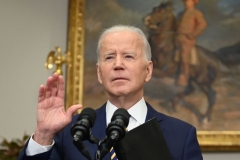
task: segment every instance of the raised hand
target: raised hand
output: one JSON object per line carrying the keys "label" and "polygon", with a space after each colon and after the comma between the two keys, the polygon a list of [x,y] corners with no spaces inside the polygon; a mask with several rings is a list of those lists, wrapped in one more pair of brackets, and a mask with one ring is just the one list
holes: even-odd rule
{"label": "raised hand", "polygon": [[64,80],[62,76],[60,76],[56,73],[55,72],[52,76],[48,78],[45,86],[41,85],[39,89],[38,101],[37,112],[37,125],[33,139],[38,143],[42,145],[49,145],[51,144],[56,133],[58,132],[71,122],[73,114],[79,109],[83,106],[79,105],[74,105],[70,107],[67,111],[65,111],[64,104]]}

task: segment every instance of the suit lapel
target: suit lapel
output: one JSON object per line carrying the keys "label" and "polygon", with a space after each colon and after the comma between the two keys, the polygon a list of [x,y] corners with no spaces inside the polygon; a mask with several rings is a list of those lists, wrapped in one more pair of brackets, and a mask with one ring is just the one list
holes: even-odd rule
{"label": "suit lapel", "polygon": [[[160,126],[160,123],[163,119],[163,117],[160,113],[155,110],[154,110],[152,106],[146,102],[147,108],[148,108],[147,113],[146,119],[145,122],[155,117],[157,118],[159,124]],[[163,125],[162,127],[161,125],[160,127],[163,132],[164,128]]]}
{"label": "suit lapel", "polygon": [[[103,106],[96,110],[97,116],[94,126],[92,129],[92,135],[93,135],[99,140],[101,140],[106,137],[106,102]],[[110,159],[110,153],[106,155],[103,159]],[[95,150],[98,150],[97,145],[94,145]]]}
{"label": "suit lapel", "polygon": [[106,105],[105,103],[102,107],[96,110],[97,116],[94,127],[93,127],[92,131],[93,135],[95,135],[99,140],[103,139],[106,135]]}

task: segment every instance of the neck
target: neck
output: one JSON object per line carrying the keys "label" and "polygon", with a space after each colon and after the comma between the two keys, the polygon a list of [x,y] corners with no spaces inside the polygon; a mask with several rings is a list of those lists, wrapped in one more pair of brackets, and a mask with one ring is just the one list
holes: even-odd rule
{"label": "neck", "polygon": [[189,10],[194,9],[194,6],[186,6],[186,9]]}
{"label": "neck", "polygon": [[123,108],[127,110],[137,103],[139,101],[140,101],[143,96],[143,95],[139,96],[134,96],[136,97],[130,96],[123,96],[115,97],[109,96],[109,101],[114,105],[119,108]]}

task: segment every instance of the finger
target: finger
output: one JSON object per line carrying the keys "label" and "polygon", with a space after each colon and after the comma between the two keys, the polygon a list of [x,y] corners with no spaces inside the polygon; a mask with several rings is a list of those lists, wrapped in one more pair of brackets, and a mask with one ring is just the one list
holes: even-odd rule
{"label": "finger", "polygon": [[54,74],[52,78],[51,87],[51,96],[56,96],[57,95],[58,87],[58,82],[59,78],[58,74]]}
{"label": "finger", "polygon": [[52,77],[48,77],[45,87],[45,98],[50,98],[51,94],[51,87]]}
{"label": "finger", "polygon": [[63,76],[60,75],[58,78],[58,89],[57,96],[63,99],[64,97],[65,91],[65,87],[64,80]]}
{"label": "finger", "polygon": [[56,72],[54,72],[52,76],[54,77],[58,77],[60,75]]}
{"label": "finger", "polygon": [[72,117],[77,110],[82,108],[82,105],[78,104],[76,105],[74,105],[70,107],[67,111],[67,115],[69,118],[73,118]]}
{"label": "finger", "polygon": [[41,85],[39,88],[38,101],[38,103],[42,102],[45,98],[45,90],[44,85]]}

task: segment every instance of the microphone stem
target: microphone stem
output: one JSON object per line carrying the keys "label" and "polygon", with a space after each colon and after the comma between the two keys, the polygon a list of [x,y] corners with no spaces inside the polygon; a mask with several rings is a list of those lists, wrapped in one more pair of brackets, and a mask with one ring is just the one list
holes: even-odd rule
{"label": "microphone stem", "polygon": [[73,138],[73,142],[76,147],[88,160],[92,160],[92,159],[89,152],[82,142],[81,140],[81,136],[77,134],[75,134]]}
{"label": "microphone stem", "polygon": [[119,137],[119,132],[117,130],[113,130],[111,133],[109,138],[106,143],[105,147],[110,150],[115,144],[117,141]]}
{"label": "microphone stem", "polygon": [[110,150],[115,144],[118,140],[119,136],[119,132],[117,130],[113,130],[110,134],[109,139],[108,137],[104,146],[101,146],[100,151],[99,149],[96,153],[96,160],[102,160],[102,159],[106,154],[110,152]]}

